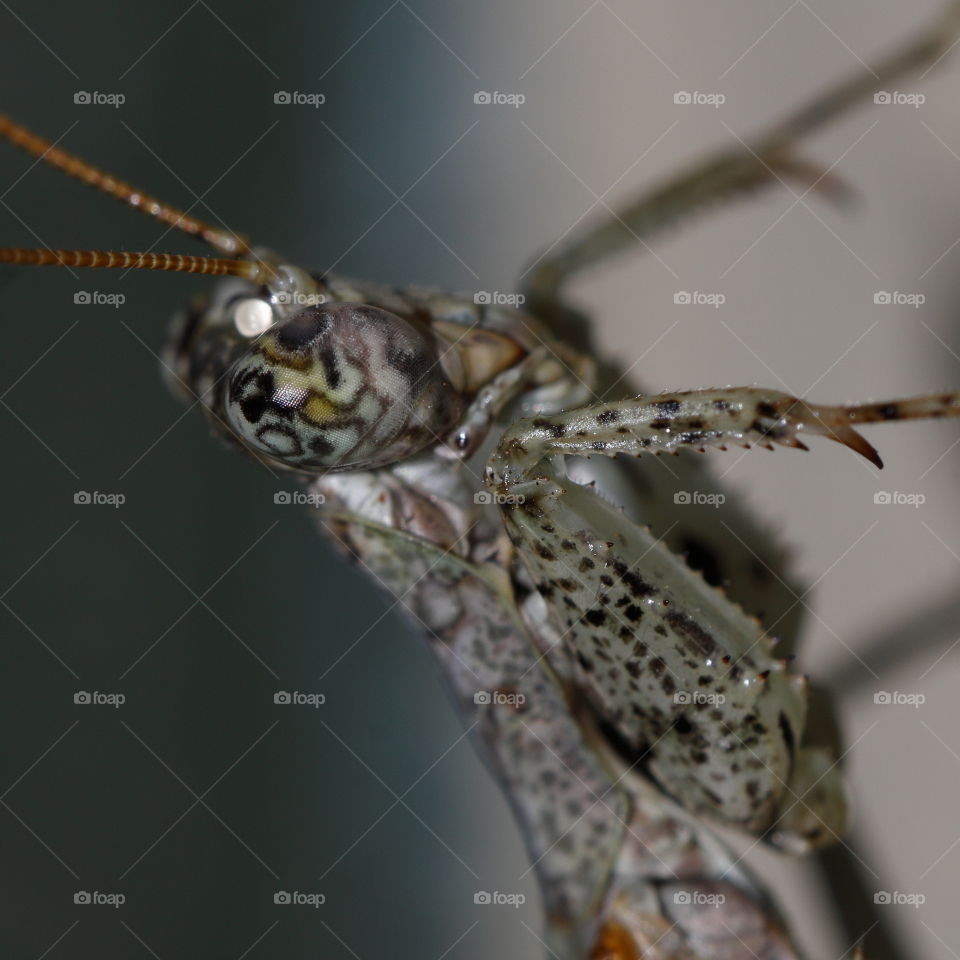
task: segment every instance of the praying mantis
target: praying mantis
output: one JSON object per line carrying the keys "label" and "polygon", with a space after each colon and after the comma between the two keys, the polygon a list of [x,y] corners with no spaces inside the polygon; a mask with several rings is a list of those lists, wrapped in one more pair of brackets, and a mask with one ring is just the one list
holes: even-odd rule
{"label": "praying mantis", "polygon": [[[559,957],[628,957],[794,956],[789,939],[755,883],[710,832],[715,821],[801,852],[841,835],[845,809],[834,752],[804,743],[805,681],[771,650],[769,630],[752,618],[766,590],[745,571],[745,548],[686,529],[655,535],[664,490],[662,477],[631,455],[740,444],[803,446],[803,437],[826,435],[878,463],[877,453],[855,430],[861,423],[957,415],[956,394],[851,406],[825,406],[759,388],[694,391],[625,399],[608,397],[584,342],[582,317],[563,300],[563,286],[574,274],[715,198],[760,187],[777,176],[811,176],[790,152],[799,137],[877,87],[877,78],[859,75],[744,150],[712,160],[545,258],[534,272],[524,312],[514,313],[434,291],[396,291],[336,277],[318,277],[221,229],[198,222],[104,175],[8,120],[0,131],[19,147],[210,243],[222,258],[12,249],[0,253],[6,263],[174,270],[232,276],[186,313],[172,335],[165,366],[172,385],[205,409],[212,431],[274,470],[302,477],[334,542],[407,608],[426,635],[465,716],[513,804],[545,894],[549,946]],[[884,80],[937,57],[952,40],[953,21],[876,70]],[[684,457],[682,488],[702,489],[702,466]]]}

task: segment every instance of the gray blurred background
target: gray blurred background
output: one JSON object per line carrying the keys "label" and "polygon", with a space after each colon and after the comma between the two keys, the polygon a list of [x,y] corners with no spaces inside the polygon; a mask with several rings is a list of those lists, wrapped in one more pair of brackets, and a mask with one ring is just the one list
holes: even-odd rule
{"label": "gray blurred background", "polygon": [[[421,640],[361,576],[343,566],[298,508],[275,505],[269,473],[209,440],[202,419],[166,395],[156,368],[167,320],[205,281],[177,276],[4,269],[0,274],[3,460],[3,599],[2,938],[10,957],[541,957],[537,896],[505,805],[470,750]],[[576,0],[231,4],[217,0],[146,6],[91,0],[82,5],[11,0],[0,5],[2,109],[44,135],[160,197],[250,235],[305,265],[394,283],[515,292],[522,265],[604,200],[615,206],[704,151],[731,143],[885,50],[940,9],[939,4],[696,2]],[[833,403],[960,387],[957,265],[960,260],[960,60],[948,59],[926,79],[899,88],[927,96],[922,107],[870,104],[807,143],[804,154],[838,170],[858,191],[858,204],[842,211],[780,187],[656,240],[653,255],[624,258],[577,284],[576,297],[595,313],[601,341],[649,390],[758,382]],[[960,562],[956,423],[881,427],[869,433],[888,463],[882,475],[841,449],[714,454],[715,465],[793,545],[809,611],[802,667],[840,689],[861,870],[869,890],[924,895],[924,905],[878,908],[918,958],[957,957],[960,761],[954,644]],[[199,252],[197,247],[4,146],[0,151],[0,238],[7,244]],[[749,856],[772,881],[799,938],[815,957],[838,957],[846,947],[810,870],[756,850]],[[492,888],[527,894],[520,911],[474,906],[473,892]],[[277,689],[325,694],[322,708],[274,705]],[[523,107],[474,105],[477,90],[525,94]],[[679,90],[725,94],[722,108],[674,104]],[[721,308],[674,305],[678,291],[724,294]],[[274,905],[279,890],[325,895],[323,907]],[[124,694],[122,707],[74,705],[76,691]],[[323,107],[274,104],[275,91],[325,94]],[[76,91],[124,94],[122,107],[74,104]],[[74,504],[77,491],[124,494],[123,507]],[[73,904],[76,891],[124,895],[122,907]],[[124,295],[122,307],[73,304],[77,291]],[[924,695],[922,707],[874,704],[877,691]],[[922,307],[874,304],[880,291],[924,295]],[[893,667],[872,646],[878,638],[917,657]],[[924,495],[922,507],[873,502],[881,491]]]}

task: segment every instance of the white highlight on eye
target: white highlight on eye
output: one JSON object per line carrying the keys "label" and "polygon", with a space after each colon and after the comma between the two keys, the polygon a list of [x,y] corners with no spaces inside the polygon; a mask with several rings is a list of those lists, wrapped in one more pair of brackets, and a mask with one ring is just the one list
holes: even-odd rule
{"label": "white highlight on eye", "polygon": [[275,321],[272,308],[267,301],[257,298],[251,298],[240,301],[234,309],[234,323],[237,330],[242,336],[250,338],[258,336],[268,329]]}
{"label": "white highlight on eye", "polygon": [[275,405],[287,408],[298,408],[307,398],[310,392],[305,389],[291,384],[282,384],[272,393],[271,400]]}

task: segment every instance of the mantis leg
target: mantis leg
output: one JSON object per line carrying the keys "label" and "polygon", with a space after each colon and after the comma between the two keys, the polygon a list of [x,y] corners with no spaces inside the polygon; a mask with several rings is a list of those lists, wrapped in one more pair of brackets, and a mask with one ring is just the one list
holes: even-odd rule
{"label": "mantis leg", "polygon": [[667,227],[720,201],[787,178],[829,192],[837,184],[810,163],[795,156],[794,149],[801,139],[863,101],[867,96],[914,70],[936,63],[952,46],[960,32],[960,6],[954,3],[930,29],[868,70],[863,69],[802,106],[783,121],[762,133],[749,145],[715,153],[640,198],[632,204],[544,255],[530,272],[528,301],[545,314],[557,311],[559,288],[576,273],[629,247],[644,242]]}

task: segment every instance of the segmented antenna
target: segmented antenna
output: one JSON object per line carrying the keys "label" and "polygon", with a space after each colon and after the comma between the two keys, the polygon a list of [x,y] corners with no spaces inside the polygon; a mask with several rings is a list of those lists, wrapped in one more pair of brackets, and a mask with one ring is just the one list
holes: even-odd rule
{"label": "segmented antenna", "polygon": [[143,192],[46,140],[4,115],[0,114],[0,135],[38,159],[129,205],[147,215],[183,232],[201,239],[215,249],[230,256],[241,256],[251,251],[247,239],[193,217]]}
{"label": "segmented antenna", "polygon": [[257,283],[268,283],[277,276],[273,267],[264,261],[228,259],[161,253],[144,253],[116,251],[42,249],[18,248],[0,248],[0,263],[23,265],[159,270],[210,275],[227,275],[245,278]]}

